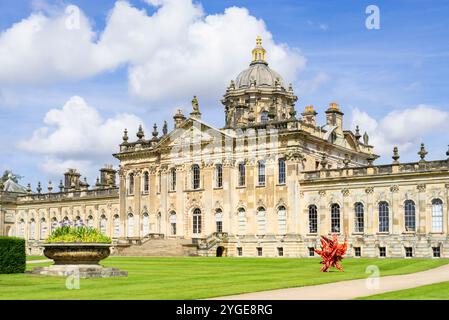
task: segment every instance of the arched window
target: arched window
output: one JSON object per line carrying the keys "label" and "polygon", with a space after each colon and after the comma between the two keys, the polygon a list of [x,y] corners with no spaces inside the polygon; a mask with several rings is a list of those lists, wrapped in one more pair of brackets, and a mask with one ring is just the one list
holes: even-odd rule
{"label": "arched window", "polygon": [[215,213],[216,231],[216,232],[221,233],[223,232],[223,216],[222,211],[221,209],[217,209]]}
{"label": "arched window", "polygon": [[408,231],[415,231],[415,205],[414,201],[410,200],[406,200],[404,204],[405,224],[405,230]]}
{"label": "arched window", "polygon": [[266,233],[266,214],[265,208],[261,207],[259,207],[257,211],[257,224],[258,228],[257,229],[257,233],[261,235]]}
{"label": "arched window", "polygon": [[261,160],[262,161],[258,161],[258,185],[260,186],[264,186],[265,184],[266,179],[265,172],[265,162]]}
{"label": "arched window", "polygon": [[174,168],[173,167],[170,171],[170,191],[176,191],[176,177],[177,179],[176,169]]}
{"label": "arched window", "polygon": [[217,164],[215,167],[215,187],[218,188],[222,188],[223,186],[223,168],[222,164]]}
{"label": "arched window", "polygon": [[380,202],[379,205],[379,232],[389,232],[389,204],[386,202]]}
{"label": "arched window", "polygon": [[127,236],[130,237],[134,237],[134,215],[131,213],[129,213],[127,219],[128,219],[127,228]]}
{"label": "arched window", "polygon": [[337,204],[332,204],[331,209],[331,232],[335,233],[339,233],[341,229],[340,228],[340,206]]}
{"label": "arched window", "polygon": [[200,188],[200,169],[199,165],[196,164],[192,166],[192,188],[195,190]]}
{"label": "arched window", "polygon": [[246,232],[246,213],[244,208],[240,208],[238,212],[238,232],[240,235],[244,235]]}
{"label": "arched window", "polygon": [[283,235],[284,233],[285,235],[287,230],[286,225],[286,209],[284,206],[280,206],[278,209],[278,233]]}
{"label": "arched window", "polygon": [[129,195],[133,195],[134,193],[134,173],[130,173],[129,175],[128,192]]}
{"label": "arched window", "polygon": [[113,220],[114,231],[113,234],[114,237],[117,238],[120,236],[120,219],[118,214],[114,215]]}
{"label": "arched window", "polygon": [[239,163],[238,168],[238,186],[245,186],[246,180],[245,168],[245,164],[242,162],[243,163]]}
{"label": "arched window", "polygon": [[438,199],[434,199],[432,202],[432,232],[443,232],[443,204],[442,200]]}
{"label": "arched window", "polygon": [[34,219],[31,219],[30,221],[29,228],[30,226],[29,233],[29,239],[34,240],[35,238],[36,223]]}
{"label": "arched window", "polygon": [[40,221],[40,239],[42,240],[46,239],[47,235],[47,229],[48,231],[47,223],[45,218],[42,218]]}
{"label": "arched window", "polygon": [[56,217],[53,217],[51,221],[51,232],[52,232],[58,228],[58,224],[59,225]]}
{"label": "arched window", "polygon": [[149,173],[147,172],[144,173],[143,186],[143,190],[144,194],[148,194],[149,192]]}
{"label": "arched window", "polygon": [[24,238],[25,236],[25,223],[23,219],[21,219],[18,224],[18,233],[17,231],[18,237]]}
{"label": "arched window", "polygon": [[308,209],[309,221],[309,233],[311,233],[313,234],[318,232],[318,220],[317,209],[316,205],[310,205]]}
{"label": "arched window", "polygon": [[90,228],[94,228],[94,220],[92,215],[89,215],[87,219],[87,226]]}
{"label": "arched window", "polygon": [[358,233],[360,233],[364,232],[364,205],[360,202],[355,204],[355,219],[354,223],[355,229],[354,231]]}
{"label": "arched window", "polygon": [[177,223],[176,212],[172,211],[169,218],[171,233],[171,235],[176,235],[177,233]]}
{"label": "arched window", "polygon": [[79,227],[82,226],[83,226],[83,222],[80,216],[77,216],[75,219],[75,226]]}
{"label": "arched window", "polygon": [[201,227],[202,221],[201,210],[197,208],[197,209],[194,210],[193,215],[193,234],[201,234]]}
{"label": "arched window", "polygon": [[150,233],[150,220],[149,215],[146,211],[143,215],[142,224],[142,231],[144,237]]}
{"label": "arched window", "polygon": [[278,164],[278,183],[281,184],[285,184],[286,182],[286,169],[285,160],[283,159],[279,159]]}
{"label": "arched window", "polygon": [[105,235],[106,235],[107,231],[107,219],[105,215],[102,215],[100,218],[100,232]]}

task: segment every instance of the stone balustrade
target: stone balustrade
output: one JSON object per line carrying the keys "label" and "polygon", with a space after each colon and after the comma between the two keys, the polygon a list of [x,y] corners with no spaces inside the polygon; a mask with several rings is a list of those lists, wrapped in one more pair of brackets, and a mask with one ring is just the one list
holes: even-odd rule
{"label": "stone balustrade", "polygon": [[303,177],[304,180],[309,180],[333,178],[348,177],[360,177],[376,175],[385,175],[403,173],[417,173],[439,171],[449,171],[449,160],[438,160],[436,161],[430,161],[411,163],[384,165],[361,167],[353,167],[333,169],[326,169],[304,172]]}

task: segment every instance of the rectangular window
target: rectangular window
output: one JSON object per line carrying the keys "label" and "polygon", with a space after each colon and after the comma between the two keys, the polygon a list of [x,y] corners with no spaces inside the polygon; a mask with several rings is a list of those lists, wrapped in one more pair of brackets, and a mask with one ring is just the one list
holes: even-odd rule
{"label": "rectangular window", "polygon": [[131,174],[129,176],[128,194],[131,195],[135,194],[134,193],[134,176],[135,175]]}
{"label": "rectangular window", "polygon": [[384,247],[379,247],[379,257],[386,257],[386,248]]}
{"label": "rectangular window", "polygon": [[193,189],[195,190],[200,188],[200,168],[198,165],[194,165],[192,171],[193,176],[192,185]]}
{"label": "rectangular window", "polygon": [[362,203],[357,203],[355,206],[355,230],[353,230],[357,233],[363,233],[364,229],[364,207]]}
{"label": "rectangular window", "polygon": [[309,232],[313,234],[318,232],[318,221],[317,208],[315,205],[311,205],[310,207],[309,205]]}
{"label": "rectangular window", "polygon": [[309,247],[308,249],[309,253],[309,257],[314,257],[315,255],[315,248],[313,247]]}
{"label": "rectangular window", "polygon": [[354,256],[357,257],[361,257],[361,248],[359,247],[354,247]]}
{"label": "rectangular window", "polygon": [[223,168],[221,164],[218,164],[216,167],[216,173],[215,177],[216,183],[216,188],[222,188],[223,186]]}
{"label": "rectangular window", "polygon": [[433,253],[433,257],[438,258],[441,256],[440,247],[433,247],[432,249]]}
{"label": "rectangular window", "polygon": [[223,231],[222,225],[222,221],[216,221],[216,231],[217,233],[221,233],[223,232],[222,229]]}
{"label": "rectangular window", "polygon": [[148,172],[145,172],[144,177],[144,194],[148,194],[149,192],[149,176]]}
{"label": "rectangular window", "polygon": [[439,199],[435,199],[432,203],[432,232],[443,232],[443,204],[441,200]]}
{"label": "rectangular window", "polygon": [[284,256],[284,252],[283,247],[279,247],[277,248],[278,252],[278,256],[280,257],[283,257]]}
{"label": "rectangular window", "polygon": [[263,161],[259,161],[258,164],[258,185],[261,186],[265,186],[265,180],[266,182],[265,175],[265,162]]}
{"label": "rectangular window", "polygon": [[331,208],[331,232],[334,233],[339,233],[340,231],[340,206],[337,204],[333,204]]}
{"label": "rectangular window", "polygon": [[244,163],[240,163],[238,169],[238,186],[245,186],[246,181],[245,176],[245,165]]}
{"label": "rectangular window", "polygon": [[243,255],[243,251],[241,247],[237,247],[237,252],[238,256],[242,256]]}
{"label": "rectangular window", "polygon": [[176,169],[172,169],[170,173],[170,191],[176,191],[176,177],[177,177],[176,173]]}
{"label": "rectangular window", "polygon": [[257,254],[258,256],[262,256],[263,254],[262,248],[260,247],[258,247],[257,250]]}
{"label": "rectangular window", "polygon": [[172,235],[176,235],[176,230],[177,232],[176,227],[176,223],[171,223],[171,233]]}
{"label": "rectangular window", "polygon": [[405,247],[405,256],[408,257],[413,257],[413,251],[412,247]]}
{"label": "rectangular window", "polygon": [[379,232],[389,232],[389,207],[388,203],[385,202],[381,202],[379,205]]}
{"label": "rectangular window", "polygon": [[278,171],[279,176],[278,183],[281,184],[285,184],[286,182],[286,174],[285,169],[286,169],[285,165],[285,161],[284,159],[280,159],[278,165]]}

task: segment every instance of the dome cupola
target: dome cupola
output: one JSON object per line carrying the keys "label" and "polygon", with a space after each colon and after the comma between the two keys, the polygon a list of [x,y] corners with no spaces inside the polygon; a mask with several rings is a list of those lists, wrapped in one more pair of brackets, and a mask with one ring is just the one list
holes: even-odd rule
{"label": "dome cupola", "polygon": [[274,87],[279,86],[284,88],[284,81],[280,75],[275,71],[269,68],[268,64],[265,59],[266,54],[266,50],[262,46],[262,40],[259,35],[256,40],[256,46],[252,52],[252,61],[249,68],[241,72],[237,77],[235,81],[235,85],[236,89],[250,88],[251,86],[256,87]]}
{"label": "dome cupola", "polygon": [[252,60],[248,68],[240,73],[235,80],[231,82],[227,89],[222,102],[225,107],[226,123],[226,128],[244,127],[262,125],[268,122],[285,121],[295,120],[295,112],[294,107],[297,97],[295,96],[291,85],[286,89],[284,81],[280,75],[269,67],[266,58],[266,51],[263,47],[260,35],[256,40],[256,45],[252,52]]}

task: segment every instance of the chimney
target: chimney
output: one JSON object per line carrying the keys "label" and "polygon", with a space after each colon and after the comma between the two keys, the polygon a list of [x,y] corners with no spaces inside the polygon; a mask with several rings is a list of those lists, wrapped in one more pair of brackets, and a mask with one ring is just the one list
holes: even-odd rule
{"label": "chimney", "polygon": [[301,114],[304,122],[311,125],[316,126],[316,117],[318,113],[315,111],[313,106],[311,105],[305,107],[305,111]]}

